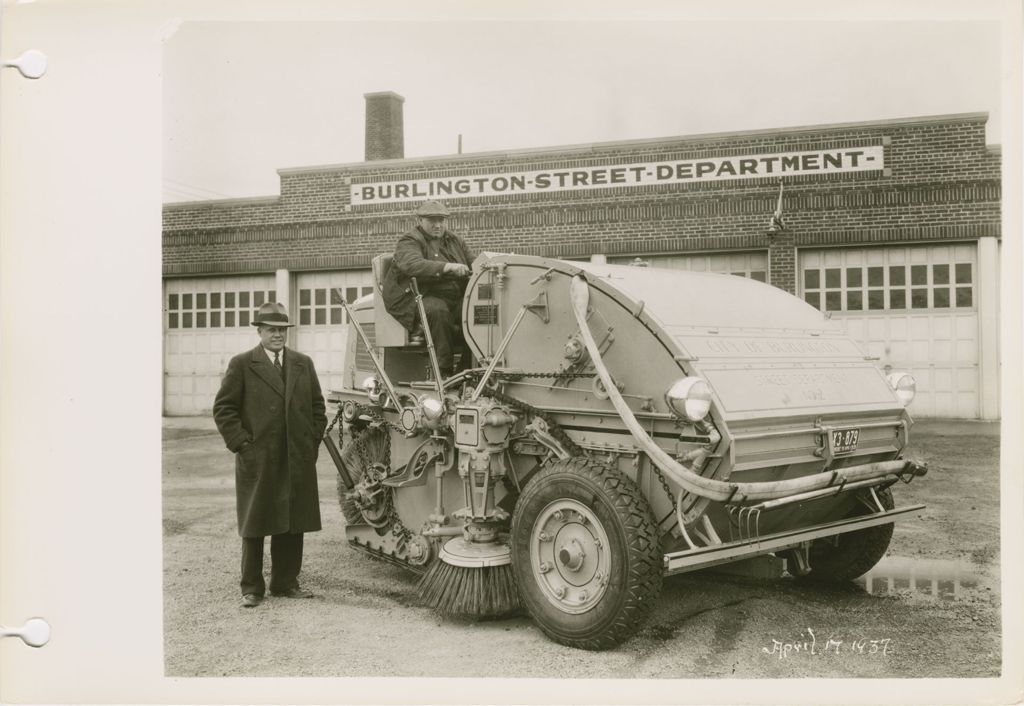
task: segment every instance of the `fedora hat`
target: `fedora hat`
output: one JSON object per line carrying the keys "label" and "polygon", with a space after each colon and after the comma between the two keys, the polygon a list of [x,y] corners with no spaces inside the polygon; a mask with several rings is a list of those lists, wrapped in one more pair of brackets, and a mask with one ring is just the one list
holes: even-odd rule
{"label": "fedora hat", "polygon": [[251,324],[254,326],[266,325],[264,326],[292,327],[294,324],[289,323],[287,311],[283,304],[276,302],[266,302],[260,306]]}

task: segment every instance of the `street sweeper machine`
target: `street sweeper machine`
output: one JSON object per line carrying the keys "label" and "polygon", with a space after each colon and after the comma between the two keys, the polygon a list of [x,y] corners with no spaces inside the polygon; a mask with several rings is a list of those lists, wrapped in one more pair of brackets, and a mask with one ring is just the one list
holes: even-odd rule
{"label": "street sweeper machine", "polygon": [[442,378],[429,334],[425,345],[411,346],[405,329],[386,313],[378,289],[390,256],[373,260],[377,292],[345,305],[350,320],[345,387],[331,395],[339,410],[324,440],[338,468],[340,500],[350,547],[421,574],[419,588],[423,601],[441,614],[492,618],[525,611],[551,640],[585,649],[607,649],[634,635],[655,603],[665,576],[766,556],[804,580],[848,581],[876,564],[889,546],[894,521],[918,512],[924,506],[894,507],[891,486],[925,474],[923,465],[902,457],[912,421],[906,409],[916,389],[909,373],[884,374],[840,328],[812,306],[770,285],[738,276],[484,253],[473,264],[459,323],[472,354],[454,375]]}

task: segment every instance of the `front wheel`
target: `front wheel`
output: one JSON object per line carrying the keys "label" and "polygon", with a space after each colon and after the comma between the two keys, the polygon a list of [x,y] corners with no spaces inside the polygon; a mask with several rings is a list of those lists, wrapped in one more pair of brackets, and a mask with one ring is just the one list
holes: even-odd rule
{"label": "front wheel", "polygon": [[613,467],[585,458],[570,458],[551,463],[530,480],[516,504],[511,527],[513,568],[521,599],[540,629],[556,642],[573,647],[595,650],[610,648],[630,637],[638,630],[660,592],[662,583],[661,556],[655,523],[649,505],[636,484]]}

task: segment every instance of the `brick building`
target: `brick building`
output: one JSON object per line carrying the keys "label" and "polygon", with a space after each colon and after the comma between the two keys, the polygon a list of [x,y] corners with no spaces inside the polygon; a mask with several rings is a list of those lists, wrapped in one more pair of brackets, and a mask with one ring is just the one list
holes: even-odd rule
{"label": "brick building", "polygon": [[[313,356],[326,389],[341,384],[346,325],[330,290],[341,286],[350,299],[370,290],[370,257],[390,250],[399,235],[412,226],[415,204],[432,197],[445,202],[453,213],[451,225],[475,250],[510,251],[575,259],[603,256],[610,262],[629,262],[638,257],[656,266],[717,271],[764,280],[796,295],[840,320],[883,366],[912,371],[919,383],[914,415],[997,419],[999,406],[998,311],[1001,182],[999,149],[985,145],[986,114],[978,113],[403,159],[401,97],[393,93],[367,94],[366,162],[281,169],[278,197],[166,204],[163,217],[165,367],[164,410],[167,414],[207,413],[229,357],[256,343],[249,322],[253,310],[268,297],[286,303],[297,325],[291,343]],[[768,229],[783,184],[783,229]]]}

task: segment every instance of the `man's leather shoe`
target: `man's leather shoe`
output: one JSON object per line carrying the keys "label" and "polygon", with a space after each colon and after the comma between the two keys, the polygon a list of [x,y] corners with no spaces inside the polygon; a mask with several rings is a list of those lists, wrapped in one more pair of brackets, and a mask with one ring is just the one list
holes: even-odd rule
{"label": "man's leather shoe", "polygon": [[255,594],[244,594],[242,602],[242,606],[248,608],[255,607],[261,604],[263,600],[263,596]]}
{"label": "man's leather shoe", "polygon": [[297,587],[280,592],[272,592],[271,595],[276,597],[295,598],[314,598],[315,594],[309,591]]}

